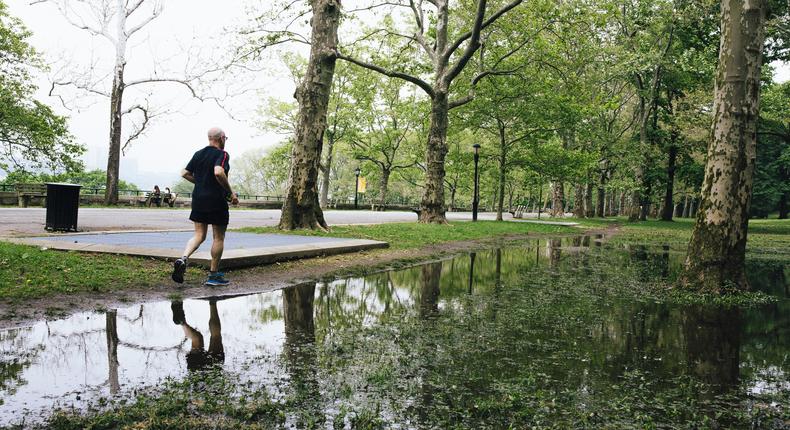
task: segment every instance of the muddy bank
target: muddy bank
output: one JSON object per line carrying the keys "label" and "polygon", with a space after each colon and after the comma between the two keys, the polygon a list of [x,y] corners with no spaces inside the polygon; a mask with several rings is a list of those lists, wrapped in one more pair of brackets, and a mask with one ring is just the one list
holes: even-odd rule
{"label": "muddy bank", "polygon": [[[512,245],[526,239],[573,236],[577,234],[533,234],[510,235],[485,239],[441,243],[416,249],[394,250],[389,249],[369,251],[293,261],[230,271],[227,276],[232,280],[231,286],[218,288],[203,286],[204,278],[188,274],[184,284],[179,285],[172,282],[167,282],[153,287],[137,288],[125,288],[113,293],[92,294],[84,293],[69,295],[57,295],[44,298],[24,301],[0,303],[0,328],[4,328],[28,325],[40,319],[55,319],[80,311],[108,309],[136,303],[181,298],[191,298],[247,294],[270,291],[308,281],[362,274],[402,267],[440,258],[457,253],[500,245]],[[597,229],[580,230],[578,234],[613,234],[619,229],[616,225],[603,230]]]}

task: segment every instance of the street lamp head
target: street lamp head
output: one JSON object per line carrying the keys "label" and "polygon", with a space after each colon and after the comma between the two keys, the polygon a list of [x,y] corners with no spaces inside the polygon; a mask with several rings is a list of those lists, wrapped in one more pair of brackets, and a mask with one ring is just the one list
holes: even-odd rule
{"label": "street lamp head", "polygon": [[361,172],[360,168],[358,167],[357,167],[354,172],[355,172],[355,176],[359,176]]}
{"label": "street lamp head", "polygon": [[477,143],[473,144],[475,145],[472,145],[474,149],[475,154],[477,154],[478,153],[480,148],[481,148],[481,145]]}

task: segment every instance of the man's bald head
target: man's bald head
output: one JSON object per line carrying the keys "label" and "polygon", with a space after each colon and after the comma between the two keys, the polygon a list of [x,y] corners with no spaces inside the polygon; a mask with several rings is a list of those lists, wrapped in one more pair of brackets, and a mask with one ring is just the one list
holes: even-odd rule
{"label": "man's bald head", "polygon": [[225,142],[227,138],[224,131],[218,127],[212,127],[207,133],[208,139],[210,143],[214,143],[224,150]]}

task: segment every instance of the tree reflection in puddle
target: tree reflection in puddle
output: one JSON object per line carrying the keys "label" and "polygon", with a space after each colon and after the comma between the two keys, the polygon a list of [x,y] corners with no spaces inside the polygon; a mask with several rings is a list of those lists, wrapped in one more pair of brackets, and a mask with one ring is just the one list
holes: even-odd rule
{"label": "tree reflection in puddle", "polygon": [[270,393],[285,414],[284,425],[298,428],[358,423],[389,423],[404,427],[661,427],[694,426],[704,422],[730,428],[756,423],[768,428],[786,418],[789,374],[790,326],[786,264],[762,260],[749,263],[754,287],[783,298],[776,304],[740,310],[666,304],[653,299],[647,287],[672,282],[682,263],[682,253],[665,245],[607,244],[601,236],[526,241],[522,246],[482,250],[410,268],[329,282],[305,283],[281,291],[237,297],[155,303],[98,314],[84,313],[57,321],[1,332],[0,424],[18,421],[28,408],[32,417],[55,406],[81,409],[103,397],[119,399],[169,378],[202,377],[236,381],[238,386]]}

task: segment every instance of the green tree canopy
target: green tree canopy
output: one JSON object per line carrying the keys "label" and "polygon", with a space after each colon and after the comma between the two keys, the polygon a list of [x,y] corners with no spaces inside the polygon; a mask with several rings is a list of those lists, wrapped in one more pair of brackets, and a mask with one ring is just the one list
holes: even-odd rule
{"label": "green tree canopy", "polygon": [[84,151],[84,147],[74,142],[68,130],[65,117],[56,115],[49,107],[33,98],[36,86],[31,83],[31,71],[43,67],[37,52],[27,41],[30,35],[20,20],[9,15],[6,4],[0,0],[0,169],[7,170],[79,170],[81,163],[78,158]]}

